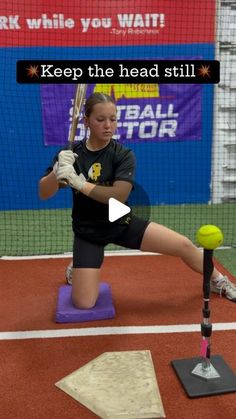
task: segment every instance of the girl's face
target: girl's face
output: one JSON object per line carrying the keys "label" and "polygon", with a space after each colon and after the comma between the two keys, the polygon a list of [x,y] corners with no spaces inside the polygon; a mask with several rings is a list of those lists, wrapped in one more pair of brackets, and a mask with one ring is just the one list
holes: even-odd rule
{"label": "girl's face", "polygon": [[85,117],[85,126],[90,129],[90,140],[105,142],[109,142],[116,130],[117,126],[116,111],[116,105],[110,102],[106,102],[104,103],[99,103],[93,106],[93,109],[89,117]]}

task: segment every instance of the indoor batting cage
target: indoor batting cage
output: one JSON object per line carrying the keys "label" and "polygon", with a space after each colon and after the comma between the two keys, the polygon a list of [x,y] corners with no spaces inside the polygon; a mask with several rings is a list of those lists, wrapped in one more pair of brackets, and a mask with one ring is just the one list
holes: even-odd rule
{"label": "indoor batting cage", "polygon": [[236,304],[236,0],[0,0],[0,343],[2,364],[0,370],[0,417],[8,419],[67,419],[116,418],[137,419],[165,417],[169,419],[220,418],[236,418],[236,357],[235,352]]}
{"label": "indoor batting cage", "polygon": [[[109,67],[109,63],[129,60],[134,62],[145,63],[164,60],[216,60],[220,62],[220,83],[211,83],[211,75],[206,76],[204,83],[170,83],[148,78],[147,83],[136,83],[135,77],[124,78],[122,83],[113,82],[113,78],[104,84],[103,77],[91,78],[87,87],[87,98],[92,92],[101,91],[112,96],[116,100],[118,125],[114,138],[134,151],[137,159],[135,186],[130,198],[133,211],[186,235],[195,242],[195,231],[203,224],[217,224],[224,233],[224,250],[218,252],[230,265],[235,258],[234,247],[236,243],[236,151],[235,118],[236,95],[235,44],[235,1],[181,1],[156,3],[148,0],[139,2],[107,1],[93,2],[92,8],[85,2],[64,2],[56,13],[56,2],[51,2],[46,6],[41,2],[22,1],[2,2],[0,23],[1,55],[0,69],[1,73],[1,191],[0,208],[1,256],[53,255],[71,252],[72,246],[71,214],[72,196],[69,188],[62,189],[57,196],[42,202],[38,195],[38,182],[60,148],[67,146],[72,118],[75,82],[62,84],[56,77],[52,83],[38,82],[37,73],[32,72],[32,62],[56,60],[96,63],[98,59]],[[17,63],[22,60],[26,62],[28,82],[18,83],[16,74]],[[75,135],[75,141],[82,141],[86,136],[81,108]]]}

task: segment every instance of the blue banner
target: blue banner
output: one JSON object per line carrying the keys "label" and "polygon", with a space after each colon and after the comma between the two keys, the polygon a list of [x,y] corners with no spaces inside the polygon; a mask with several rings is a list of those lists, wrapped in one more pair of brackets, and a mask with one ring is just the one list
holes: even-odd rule
{"label": "blue banner", "polygon": [[[122,142],[126,141],[133,142],[156,141],[161,142],[176,141],[197,140],[201,140],[202,124],[202,111],[201,107],[202,99],[202,86],[198,84],[186,84],[182,85],[172,84],[124,84],[120,85],[104,84],[90,84],[87,90],[87,97],[93,92],[101,91],[114,97],[117,105],[117,134],[113,137]],[[41,85],[41,95],[44,139],[45,145],[58,145],[62,146],[67,144],[73,110],[73,103],[76,85]],[[82,140],[85,136],[85,130],[83,122],[83,109],[79,117],[75,141]]]}

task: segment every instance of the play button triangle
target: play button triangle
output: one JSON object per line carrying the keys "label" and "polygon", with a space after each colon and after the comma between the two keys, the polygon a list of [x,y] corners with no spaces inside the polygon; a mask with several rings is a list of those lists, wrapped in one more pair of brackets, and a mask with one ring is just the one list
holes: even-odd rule
{"label": "play button triangle", "polygon": [[132,210],[126,205],[122,203],[114,198],[110,198],[109,201],[109,221],[112,222],[113,222],[127,214]]}

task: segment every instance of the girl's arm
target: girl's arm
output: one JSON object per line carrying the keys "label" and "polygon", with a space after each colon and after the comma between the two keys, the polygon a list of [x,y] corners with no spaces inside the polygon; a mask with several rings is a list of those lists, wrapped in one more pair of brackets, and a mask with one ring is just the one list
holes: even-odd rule
{"label": "girl's arm", "polygon": [[48,175],[40,179],[39,184],[39,195],[40,199],[45,200],[50,198],[56,194],[60,187],[58,182],[56,176],[52,170]]}

